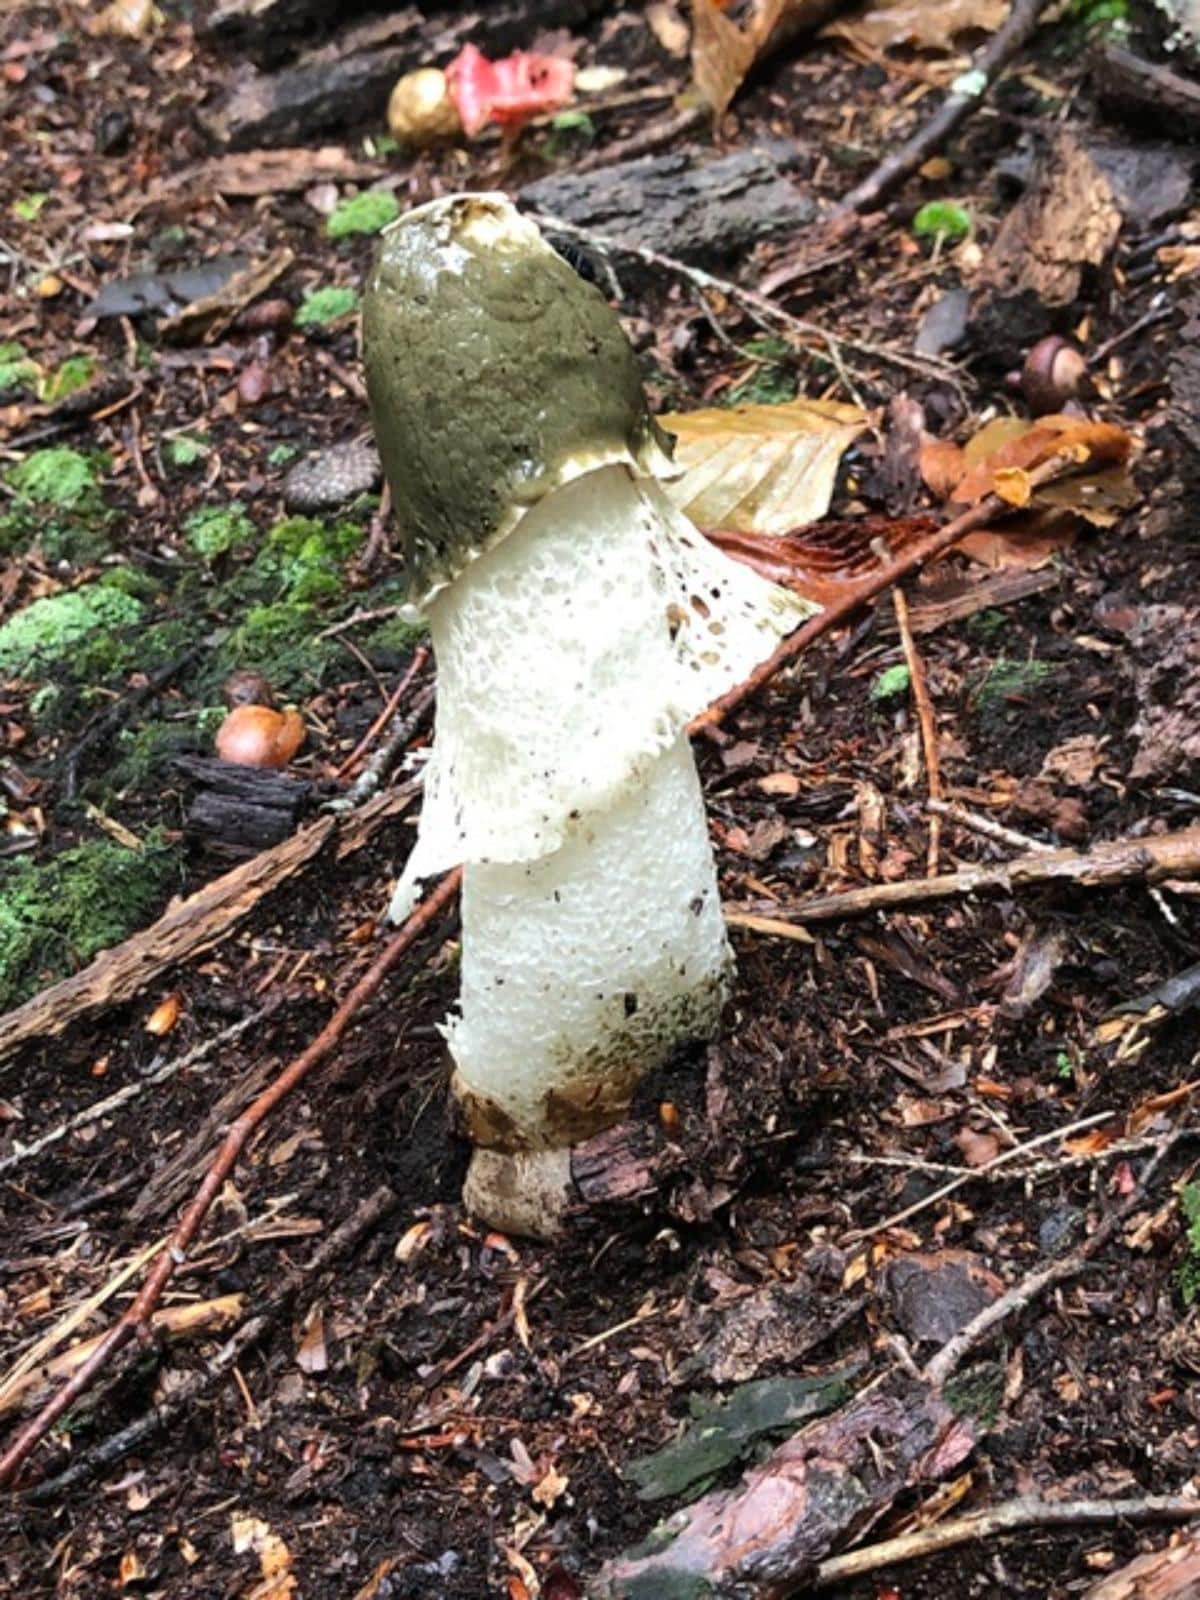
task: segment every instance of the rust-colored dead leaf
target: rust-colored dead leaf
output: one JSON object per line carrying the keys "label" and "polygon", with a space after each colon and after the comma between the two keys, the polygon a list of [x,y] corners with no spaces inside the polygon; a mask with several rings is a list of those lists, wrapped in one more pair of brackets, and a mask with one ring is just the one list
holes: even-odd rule
{"label": "rust-colored dead leaf", "polygon": [[967,471],[967,463],[963,449],[953,442],[925,433],[922,437],[919,462],[922,479],[933,494],[943,499],[948,499]]}
{"label": "rust-colored dead leaf", "polygon": [[145,1570],[136,1552],[131,1549],[122,1553],[119,1563],[118,1580],[121,1588],[125,1588],[145,1577]]}
{"label": "rust-colored dead leaf", "polygon": [[1116,1129],[1099,1128],[1090,1130],[1077,1138],[1064,1141],[1062,1148],[1064,1154],[1074,1157],[1098,1155],[1108,1148],[1117,1136]]}
{"label": "rust-colored dead leaf", "polygon": [[164,1037],[172,1031],[177,1024],[182,1008],[182,996],[177,992],[173,992],[163,999],[154,1009],[144,1025],[146,1032],[157,1037]]}
{"label": "rust-colored dead leaf", "polygon": [[877,515],[849,519],[829,520],[777,536],[714,529],[708,532],[709,539],[733,558],[744,562],[769,580],[782,584],[818,605],[828,607],[935,528],[936,520],[928,515],[894,519]]}
{"label": "rust-colored dead leaf", "polygon": [[1008,0],[940,0],[935,5],[926,0],[877,0],[863,11],[830,24],[824,32],[875,51],[908,47],[948,53],[960,48],[962,35],[972,32],[992,32],[1004,21],[1009,9]]}
{"label": "rust-colored dead leaf", "polygon": [[676,438],[675,459],[682,476],[662,485],[671,501],[701,529],[779,535],[815,521],[827,511],[842,454],[868,423],[866,415],[855,406],[801,399],[778,405],[749,405],[664,415],[658,420]]}
{"label": "rust-colored dead leaf", "polygon": [[1028,472],[1056,457],[1064,457],[1077,466],[1098,469],[1123,465],[1129,458],[1133,443],[1131,436],[1116,425],[1068,416],[1049,416],[1025,424],[1016,419],[1002,419],[1004,427],[989,423],[963,451],[969,469],[950,496],[955,504],[973,505],[996,490],[996,473],[1016,468]]}

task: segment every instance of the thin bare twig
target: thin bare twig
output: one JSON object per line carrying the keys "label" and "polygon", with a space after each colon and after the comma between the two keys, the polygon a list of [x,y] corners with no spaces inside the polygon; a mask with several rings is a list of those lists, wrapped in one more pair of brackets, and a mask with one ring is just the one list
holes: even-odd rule
{"label": "thin bare twig", "polygon": [[1055,846],[1034,839],[1002,824],[987,816],[974,812],[957,802],[931,798],[927,803],[927,809],[936,815],[950,820],[971,831],[1022,852],[1051,852]]}
{"label": "thin bare twig", "polygon": [[151,1315],[177,1268],[186,1262],[187,1251],[249,1137],[299,1084],[331,1053],[363,1005],[374,995],[391,969],[450,904],[458,893],[461,870],[449,872],[388,942],[312,1042],[233,1123],[165,1249],[158,1256],[136,1298],[86,1361],[21,1432],[0,1459],[0,1487],[12,1482],[29,1455],[55,1422],[90,1386],[112,1357],[146,1329]]}
{"label": "thin bare twig", "polygon": [[821,1562],[812,1580],[813,1588],[826,1588],[882,1568],[926,1556],[987,1537],[1032,1527],[1073,1527],[1110,1525],[1122,1522],[1187,1521],[1200,1517],[1200,1500],[1192,1496],[1148,1495],[1123,1499],[1103,1500],[1048,1501],[1036,1496],[1024,1496]]}
{"label": "thin bare twig", "polygon": [[[942,794],[935,715],[923,663],[913,641],[906,598],[901,587],[897,585],[891,593],[905,661],[908,668],[913,699],[916,707],[927,776],[929,802],[938,802]],[[940,819],[935,812],[930,818],[926,871],[932,876],[939,870]]]}
{"label": "thin bare twig", "polygon": [[869,340],[837,337],[821,326],[787,312],[764,295],[661,252],[545,214],[531,213],[532,220],[544,230],[579,239],[602,254],[626,255],[686,281],[699,290],[719,294],[771,329],[787,329],[809,341],[818,340],[843,378],[840,348],[933,378],[958,383],[958,374],[952,365],[933,357],[916,357]]}
{"label": "thin bare twig", "polygon": [[866,212],[875,208],[943,146],[951,134],[976,109],[1002,69],[1031,37],[1051,0],[1015,0],[1008,16],[979,54],[968,71],[955,81],[945,101],[917,132],[889,155],[837,205],[835,215],[851,212]]}
{"label": "thin bare twig", "polygon": [[335,781],[343,779],[369,749],[378,735],[397,712],[410,687],[429,659],[430,652],[427,646],[421,645],[415,650],[408,669],[394,692],[362,738],[334,775]]}
{"label": "thin bare twig", "polygon": [[1112,1209],[1075,1252],[1030,1274],[986,1307],[942,1346],[926,1364],[923,1374],[929,1382],[940,1388],[955,1373],[966,1355],[980,1344],[992,1330],[1017,1311],[1025,1309],[1048,1288],[1081,1272],[1093,1256],[1104,1247],[1130,1212],[1143,1202],[1152,1180],[1166,1156],[1184,1136],[1184,1130],[1175,1129],[1161,1138],[1133,1190]]}
{"label": "thin bare twig", "polygon": [[1022,1144],[1011,1147],[977,1169],[965,1171],[935,1191],[866,1229],[854,1230],[844,1237],[843,1244],[856,1244],[905,1222],[943,1200],[969,1182],[990,1176],[997,1169],[1046,1144],[1110,1120],[1113,1113],[1101,1112],[1038,1136]]}

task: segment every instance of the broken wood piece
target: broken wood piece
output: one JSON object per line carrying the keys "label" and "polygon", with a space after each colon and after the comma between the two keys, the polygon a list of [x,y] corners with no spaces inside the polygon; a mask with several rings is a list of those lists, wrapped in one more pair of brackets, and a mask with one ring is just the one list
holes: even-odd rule
{"label": "broken wood piece", "polygon": [[[1191,1496],[1149,1495],[1135,1498],[1055,1501],[1026,1495],[990,1508],[946,1521],[822,1562],[814,1576],[813,1587],[822,1590],[884,1567],[930,1555],[971,1542],[1028,1528],[1111,1526],[1126,1522],[1185,1521],[1200,1516],[1200,1501]],[[1139,1588],[1110,1589],[1111,1578],[1087,1592],[1086,1600],[1186,1600],[1196,1592],[1194,1588],[1144,1590]],[[1200,1557],[1192,1570],[1200,1574]]]}
{"label": "broken wood piece", "polygon": [[623,244],[652,249],[688,261],[718,262],[741,257],[761,241],[794,233],[815,218],[815,203],[784,174],[800,153],[789,141],[773,140],[761,148],[743,148],[715,159],[696,161],[682,151],[609,165],[581,175],[573,171],[552,175],[525,186],[518,197],[522,204],[585,229],[609,233]]}
{"label": "broken wood piece", "polygon": [[95,958],[87,967],[46,989],[0,1019],[0,1060],[32,1038],[57,1036],[81,1016],[132,999],[165,970],[217,944],[269,894],[315,858],[336,835],[338,858],[352,851],[384,821],[406,808],[416,793],[415,785],[388,792],[341,820],[327,814],[278,845],[235,868],[169,908],[157,922]]}
{"label": "broken wood piece", "polygon": [[759,1597],[789,1593],[811,1578],[831,1549],[856,1529],[879,1518],[903,1490],[938,1481],[968,1457],[977,1439],[973,1422],[959,1416],[921,1379],[898,1378],[863,1393],[833,1415],[801,1430],[750,1471],[736,1488],[709,1493],[665,1521],[649,1543],[608,1562],[587,1590],[593,1600],[648,1600],[672,1594],[736,1594]]}
{"label": "broken wood piece", "polygon": [[304,816],[315,805],[316,791],[312,782],[270,768],[246,766],[208,758],[180,756],[171,764],[199,786],[187,812],[187,827],[212,844],[238,854],[255,853],[275,845],[292,834]]}
{"label": "broken wood piece", "polygon": [[[1082,1600],[1193,1600],[1200,1591],[1200,1530],[1191,1530],[1178,1536],[1176,1541],[1165,1548],[1140,1556],[1116,1572],[1110,1574],[1086,1592]],[[1192,1513],[1200,1519],[1200,1506]]]}
{"label": "broken wood piece", "polygon": [[1167,834],[1100,842],[1089,851],[1043,850],[1002,863],[971,865],[946,874],[901,882],[874,884],[842,893],[816,897],[799,905],[772,907],[773,918],[801,922],[827,920],[982,891],[1015,892],[1019,887],[1066,881],[1085,887],[1104,887],[1134,881],[1156,884],[1172,877],[1189,878],[1200,875],[1200,826]]}

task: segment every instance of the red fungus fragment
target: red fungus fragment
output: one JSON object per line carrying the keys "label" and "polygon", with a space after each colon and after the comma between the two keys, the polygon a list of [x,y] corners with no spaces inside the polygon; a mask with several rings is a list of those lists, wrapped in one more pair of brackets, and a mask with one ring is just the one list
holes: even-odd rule
{"label": "red fungus fragment", "polygon": [[521,51],[491,62],[475,46],[468,43],[444,71],[464,132],[472,138],[491,121],[513,131],[538,114],[558,109],[571,99],[576,71],[573,62],[556,57]]}

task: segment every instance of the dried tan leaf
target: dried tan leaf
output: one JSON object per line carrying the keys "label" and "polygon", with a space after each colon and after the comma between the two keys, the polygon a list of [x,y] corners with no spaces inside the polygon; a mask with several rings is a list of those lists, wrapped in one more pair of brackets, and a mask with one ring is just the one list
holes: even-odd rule
{"label": "dried tan leaf", "polygon": [[306,1321],[302,1337],[296,1352],[296,1364],[306,1373],[319,1373],[328,1369],[328,1356],[325,1338],[325,1328],[322,1309],[318,1306],[312,1309]]}
{"label": "dried tan leaf", "polygon": [[719,120],[728,107],[749,72],[759,59],[796,33],[817,29],[830,16],[830,0],[755,0],[750,16],[741,27],[725,14],[718,0],[692,0],[692,66],[694,86]]}
{"label": "dried tan leaf", "polygon": [[833,22],[824,32],[877,51],[897,47],[914,47],[933,51],[953,52],[960,46],[960,35],[969,32],[992,32],[1003,22],[1009,10],[1008,0],[939,0],[938,4],[925,0],[876,0],[866,10],[851,18]]}
{"label": "dried tan leaf", "polygon": [[95,17],[92,29],[96,34],[137,40],[147,37],[163,23],[165,17],[152,0],[114,0]]}
{"label": "dried tan leaf", "polygon": [[779,535],[816,520],[827,511],[842,454],[867,425],[867,416],[855,406],[801,399],[778,405],[751,405],[668,414],[658,419],[676,437],[675,460],[683,475],[662,485],[667,495],[701,530],[716,530]]}

